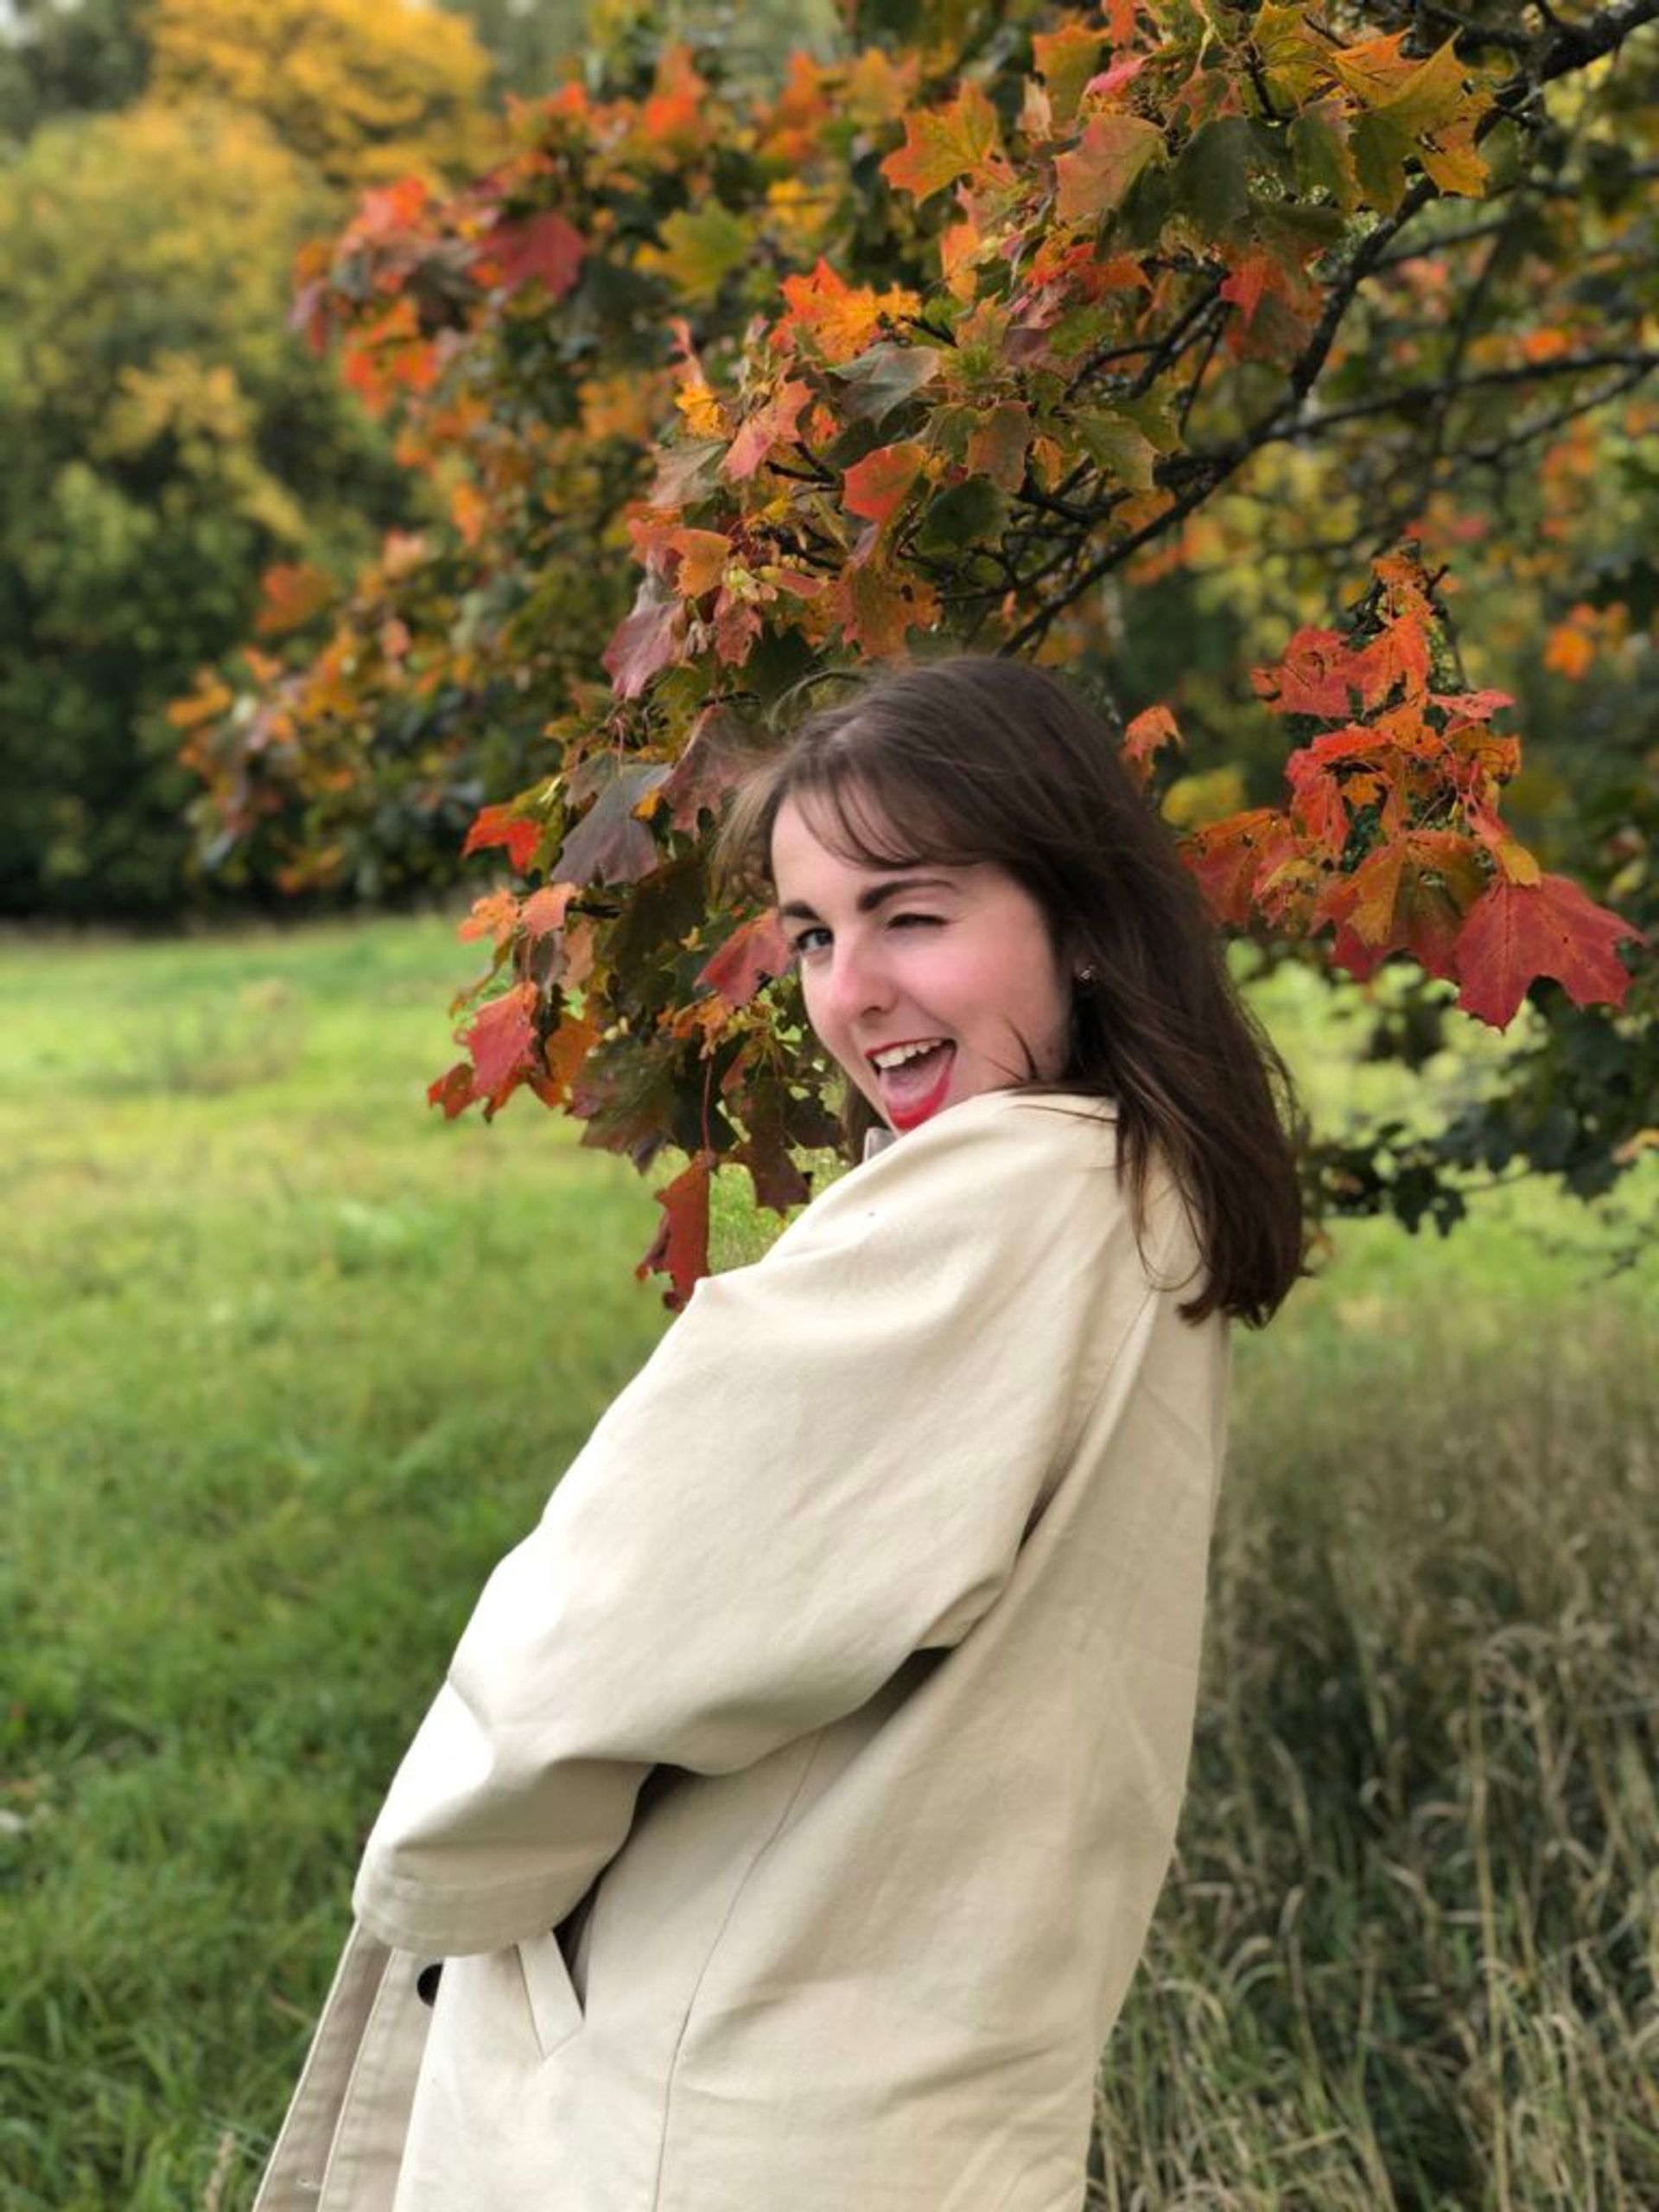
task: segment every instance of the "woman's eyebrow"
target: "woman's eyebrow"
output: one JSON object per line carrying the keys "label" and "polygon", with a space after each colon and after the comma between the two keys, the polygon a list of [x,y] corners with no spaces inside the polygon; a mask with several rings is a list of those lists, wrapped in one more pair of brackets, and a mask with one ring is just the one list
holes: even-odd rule
{"label": "woman's eyebrow", "polygon": [[[857,895],[856,908],[861,913],[875,911],[893,897],[912,890],[927,889],[953,891],[958,887],[949,879],[937,876],[910,876],[891,880],[867,887]],[[798,899],[781,904],[777,910],[782,918],[817,919],[820,918],[806,901]]]}

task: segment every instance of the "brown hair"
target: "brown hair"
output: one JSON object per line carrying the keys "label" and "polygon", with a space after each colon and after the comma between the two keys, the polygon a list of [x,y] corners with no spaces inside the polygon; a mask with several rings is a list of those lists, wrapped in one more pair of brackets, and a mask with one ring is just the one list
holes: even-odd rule
{"label": "brown hair", "polygon": [[[965,655],[879,675],[845,700],[814,714],[742,785],[721,835],[716,863],[727,879],[770,887],[772,830],[785,800],[814,801],[815,832],[848,860],[882,868],[995,862],[1007,871],[1042,908],[1059,957],[1093,976],[1074,984],[1071,1057],[1058,1079],[1013,1087],[1112,1099],[1116,1109],[1119,1179],[1127,1184],[1139,1233],[1151,1160],[1160,1155],[1185,1198],[1203,1256],[1203,1288],[1179,1310],[1194,1321],[1219,1308],[1255,1326],[1266,1322],[1302,1270],[1304,1230],[1296,1153],[1302,1128],[1291,1079],[1277,1052],[1238,997],[1198,888],[1162,823],[1130,779],[1106,724],[1050,672],[1013,660]],[[842,1119],[850,1158],[879,1116],[849,1083]]]}

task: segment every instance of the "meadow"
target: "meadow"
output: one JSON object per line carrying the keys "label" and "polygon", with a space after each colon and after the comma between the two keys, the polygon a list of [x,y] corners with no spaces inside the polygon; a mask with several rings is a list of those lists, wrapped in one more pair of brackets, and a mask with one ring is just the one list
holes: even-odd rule
{"label": "meadow", "polygon": [[[471,961],[439,917],[176,942],[0,944],[0,1435],[6,1535],[0,1566],[0,2204],[6,2212],[228,2212],[248,2204],[340,1937],[356,1846],[487,1567],[524,1528],[601,1408],[668,1325],[656,1290],[632,1274],[655,1220],[648,1185],[528,1102],[490,1128],[429,1114],[422,1092],[448,1058],[442,1002]],[[1216,1548],[1206,1683],[1179,1851],[1141,1974],[1103,2065],[1090,2196],[1096,2212],[1649,2211],[1659,2201],[1656,1684],[1659,1680],[1659,1288],[1653,1259],[1615,1271],[1616,1228],[1528,1185],[1497,1192],[1450,1241],[1350,1224],[1271,1330],[1237,1340],[1236,1438]],[[1392,1073],[1350,1068],[1329,1014],[1289,989],[1263,1004],[1324,1116]],[[734,1190],[719,1226],[727,1259],[753,1250],[759,1231]],[[1630,1192],[1639,1218],[1656,1216],[1653,1168]]]}

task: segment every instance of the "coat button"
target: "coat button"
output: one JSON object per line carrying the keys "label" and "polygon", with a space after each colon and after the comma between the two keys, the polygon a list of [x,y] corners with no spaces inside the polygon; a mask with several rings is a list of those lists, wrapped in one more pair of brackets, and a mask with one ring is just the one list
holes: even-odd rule
{"label": "coat button", "polygon": [[429,1963],[418,1971],[416,1982],[418,1997],[423,2003],[429,2007],[434,2005],[442,1970],[442,1961],[435,1961]]}

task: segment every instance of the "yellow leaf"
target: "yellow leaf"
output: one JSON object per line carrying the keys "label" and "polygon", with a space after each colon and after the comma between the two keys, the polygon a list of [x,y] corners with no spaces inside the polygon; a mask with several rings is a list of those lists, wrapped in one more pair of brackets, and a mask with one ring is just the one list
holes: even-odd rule
{"label": "yellow leaf", "polygon": [[1481,197],[1490,175],[1486,163],[1476,149],[1473,138],[1474,123],[1461,123],[1441,132],[1435,140],[1426,140],[1419,146],[1418,157],[1424,170],[1444,193]]}
{"label": "yellow leaf", "polygon": [[693,436],[723,439],[728,434],[726,421],[718,400],[708,383],[694,378],[680,385],[675,394],[676,404]]}

